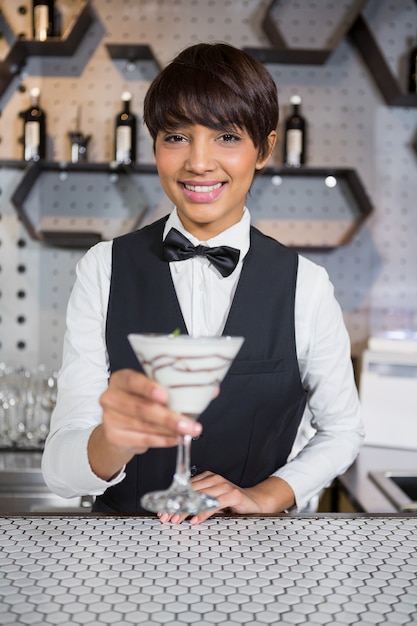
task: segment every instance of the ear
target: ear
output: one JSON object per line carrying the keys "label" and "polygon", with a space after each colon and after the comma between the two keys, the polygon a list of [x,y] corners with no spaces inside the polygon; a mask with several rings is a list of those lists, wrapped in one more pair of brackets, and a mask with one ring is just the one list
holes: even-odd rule
{"label": "ear", "polygon": [[274,130],[269,133],[267,140],[268,142],[268,147],[267,154],[261,158],[259,158],[254,169],[259,170],[263,168],[270,158],[276,143],[277,138],[277,134],[275,130]]}

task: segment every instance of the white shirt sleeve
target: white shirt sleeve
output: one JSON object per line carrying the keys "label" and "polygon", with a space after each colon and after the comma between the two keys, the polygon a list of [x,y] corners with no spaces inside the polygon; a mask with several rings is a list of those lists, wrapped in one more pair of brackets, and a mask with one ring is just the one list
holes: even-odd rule
{"label": "white shirt sleeve", "polygon": [[[312,436],[303,448],[290,458],[287,464],[274,473],[289,483],[295,493],[297,510],[305,508],[311,498],[315,496],[335,477],[347,469],[357,456],[364,434],[359,400],[353,374],[350,342],[340,307],[334,296],[333,288],[325,269],[300,256],[295,308],[295,320],[297,352],[302,382],[308,394],[306,415],[311,421]],[[306,429],[306,419],[299,430]]]}
{"label": "white shirt sleeve", "polygon": [[51,425],[42,460],[42,468],[45,481],[52,491],[65,498],[88,494],[98,495],[124,478],[123,471],[112,481],[107,482],[96,476],[90,468],[87,452],[87,445],[91,432],[101,421],[102,412],[99,403],[99,397],[107,387],[109,374],[105,336],[105,330],[111,268],[111,242],[103,242],[90,249],[77,265],[76,272],[76,279],[67,308],[67,327],[64,339],[63,362],[59,377],[57,403],[51,419]]}

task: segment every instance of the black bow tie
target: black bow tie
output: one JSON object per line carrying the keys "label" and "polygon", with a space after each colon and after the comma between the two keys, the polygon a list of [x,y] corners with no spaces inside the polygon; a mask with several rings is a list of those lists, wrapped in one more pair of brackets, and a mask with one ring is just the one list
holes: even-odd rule
{"label": "black bow tie", "polygon": [[164,247],[163,254],[164,261],[174,261],[185,260],[197,256],[205,256],[216,267],[223,277],[229,276],[234,270],[239,260],[240,252],[239,250],[229,246],[208,247],[201,245],[195,246],[183,235],[177,230],[172,228],[167,235],[163,243]]}

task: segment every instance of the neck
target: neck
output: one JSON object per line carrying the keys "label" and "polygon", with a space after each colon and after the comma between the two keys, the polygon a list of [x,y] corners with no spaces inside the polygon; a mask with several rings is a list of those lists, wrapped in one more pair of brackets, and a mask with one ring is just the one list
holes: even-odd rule
{"label": "neck", "polygon": [[186,231],[200,241],[207,241],[222,233],[241,221],[243,215],[243,211],[239,218],[229,222],[220,223],[198,223],[185,219],[179,215],[178,216],[182,225]]}

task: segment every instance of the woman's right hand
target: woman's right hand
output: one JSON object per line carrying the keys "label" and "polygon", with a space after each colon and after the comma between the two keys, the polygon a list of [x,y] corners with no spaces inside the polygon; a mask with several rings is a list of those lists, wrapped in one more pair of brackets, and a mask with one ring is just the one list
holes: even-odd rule
{"label": "woman's right hand", "polygon": [[167,407],[168,391],[144,375],[132,370],[124,369],[111,374],[108,387],[99,399],[102,409],[102,423],[93,431],[88,444],[89,461],[93,471],[104,480],[108,480],[115,476],[128,461],[136,454],[142,454],[150,448],[171,447],[177,445],[179,435],[189,434],[194,437],[201,433],[201,424],[172,411]]}

